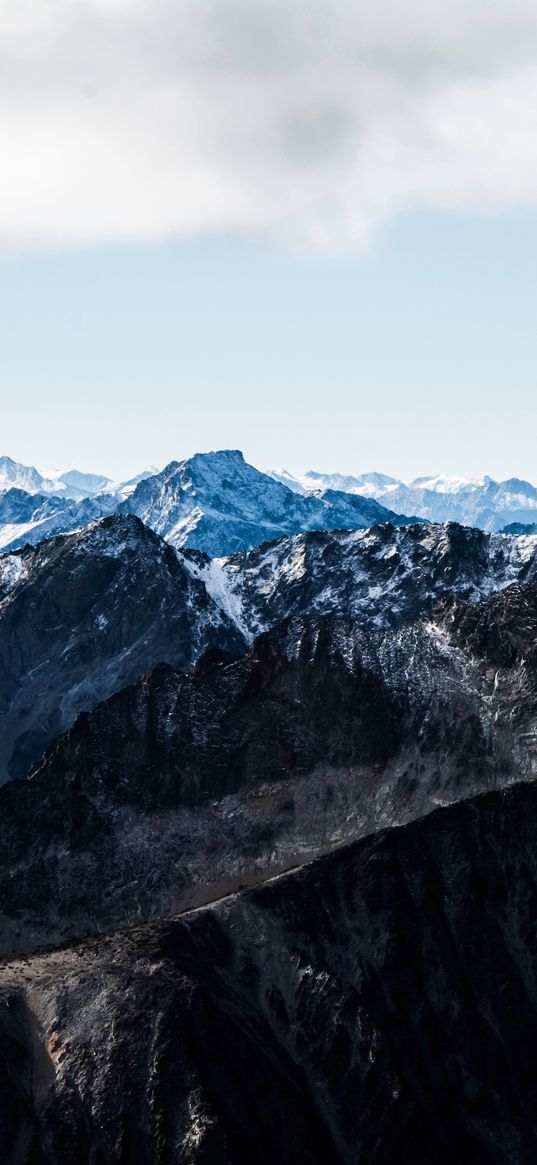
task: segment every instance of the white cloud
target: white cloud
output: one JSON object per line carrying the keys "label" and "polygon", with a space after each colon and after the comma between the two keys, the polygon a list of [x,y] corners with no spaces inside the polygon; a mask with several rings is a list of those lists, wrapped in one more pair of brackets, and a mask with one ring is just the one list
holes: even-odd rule
{"label": "white cloud", "polygon": [[89,0],[2,0],[0,23],[0,243],[4,247],[155,238],[186,232],[229,230],[275,237],[293,246],[340,249],[367,244],[379,222],[413,205],[487,212],[537,204],[537,7],[534,0],[390,0],[374,5],[368,0]]}

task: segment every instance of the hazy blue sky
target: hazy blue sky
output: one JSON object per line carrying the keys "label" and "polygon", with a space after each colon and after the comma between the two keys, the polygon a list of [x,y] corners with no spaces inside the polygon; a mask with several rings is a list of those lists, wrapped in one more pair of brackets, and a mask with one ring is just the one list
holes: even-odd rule
{"label": "hazy blue sky", "polygon": [[121,476],[202,450],[232,445],[261,467],[355,471],[376,469],[406,477],[437,472],[537,477],[534,449],[537,418],[537,9],[533,0],[386,1],[376,12],[369,2],[265,0],[80,0],[75,9],[68,0],[4,0],[0,16],[3,179],[0,189],[0,373],[1,451],[42,468],[79,466]]}

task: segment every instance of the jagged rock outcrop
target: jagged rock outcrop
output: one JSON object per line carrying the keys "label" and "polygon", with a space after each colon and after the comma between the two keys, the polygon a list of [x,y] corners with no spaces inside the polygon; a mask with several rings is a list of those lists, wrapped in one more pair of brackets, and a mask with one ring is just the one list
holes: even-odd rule
{"label": "jagged rock outcrop", "polygon": [[2,950],[22,949],[174,913],[273,872],[300,863],[386,824],[404,821],[475,792],[537,776],[537,584],[526,584],[474,604],[446,599],[430,622],[419,622],[390,632],[362,630],[354,621],[299,615],[259,638],[247,654],[236,661],[218,652],[208,653],[192,675],[162,667],[78,719],[73,729],[53,745],[30,781],[9,783],[0,791],[0,913]]}
{"label": "jagged rock outcrop", "polygon": [[5,1165],[236,1165],[274,1165],[433,1165],[531,1165],[537,1154],[534,1053],[537,1030],[537,788],[525,784],[438,811],[402,828],[379,833],[270,884],[185,917],[0,967],[0,1129]]}
{"label": "jagged rock outcrop", "polygon": [[508,524],[503,529],[501,533],[513,535],[521,535],[525,536],[537,534],[537,523],[527,523],[513,522]]}

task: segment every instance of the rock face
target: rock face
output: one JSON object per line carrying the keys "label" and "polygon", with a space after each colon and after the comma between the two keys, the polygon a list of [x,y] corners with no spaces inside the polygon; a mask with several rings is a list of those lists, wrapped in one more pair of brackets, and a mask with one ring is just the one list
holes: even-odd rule
{"label": "rock face", "polygon": [[446,599],[432,618],[390,632],[361,630],[354,621],[299,615],[259,638],[248,653],[236,661],[215,650],[204,657],[192,675],[162,667],[78,719],[73,729],[53,745],[29,781],[8,783],[0,792],[0,913],[2,951],[17,950],[172,914],[304,861],[388,824],[402,822],[479,791],[535,778],[537,767],[537,584],[510,588],[475,605]]}
{"label": "rock face", "polygon": [[407,826],[376,835],[272,883],[184,917],[51,954],[2,965],[0,969],[0,1129],[5,1165],[229,1165],[272,1164],[348,1165],[529,1165],[537,1156],[534,1055],[537,1032],[537,934],[535,926],[537,871],[537,790],[528,784],[440,810]]}
{"label": "rock face", "polygon": [[[28,780],[11,780],[0,789],[0,1146],[6,1165],[291,1165],[531,1165],[537,1157],[534,1050],[537,1027],[537,584],[533,540],[490,536],[456,527],[375,528],[365,534],[309,534],[216,562],[197,552],[175,550],[131,515],[114,515],[79,534],[61,537],[0,558],[0,654],[6,751],[21,768],[65,717],[72,726],[52,743]],[[125,688],[150,657],[159,665]],[[274,623],[245,648],[258,625]]]}
{"label": "rock face", "polygon": [[209,596],[204,585],[188,571],[182,558],[133,516],[112,516],[80,533],[51,540],[0,559],[0,779],[26,774],[54,736],[72,723],[79,710],[93,706],[162,660],[182,669],[189,666],[213,643],[235,650],[243,647],[243,637]]}
{"label": "rock face", "polygon": [[370,500],[335,491],[328,491],[320,497],[301,497],[284,485],[246,463],[239,450],[225,450],[209,454],[200,454],[186,461],[170,463],[161,473],[140,483],[132,495],[121,505],[121,511],[135,514],[176,547],[193,547],[215,557],[250,548],[264,541],[305,530],[367,527],[377,522],[391,521],[396,523],[412,521]]}

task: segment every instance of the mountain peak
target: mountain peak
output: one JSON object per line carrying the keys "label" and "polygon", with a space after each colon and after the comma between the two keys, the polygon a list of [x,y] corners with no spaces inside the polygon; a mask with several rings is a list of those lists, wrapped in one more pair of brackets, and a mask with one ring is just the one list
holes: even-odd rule
{"label": "mountain peak", "polygon": [[218,558],[286,535],[308,530],[366,527],[378,522],[402,523],[401,516],[371,500],[335,491],[330,494],[316,496],[311,492],[303,496],[246,462],[239,449],[223,449],[195,456],[180,463],[172,462],[158,475],[141,483],[121,507],[122,511],[135,513],[176,547],[190,546]]}

